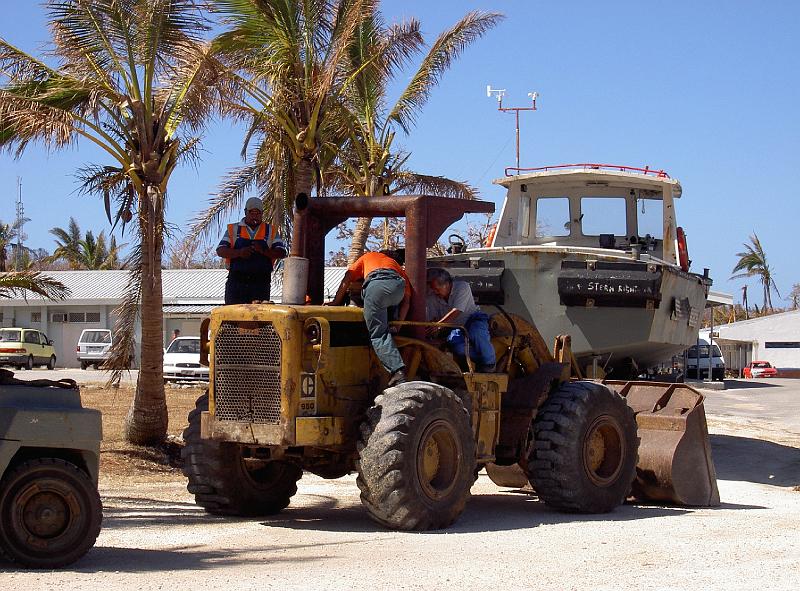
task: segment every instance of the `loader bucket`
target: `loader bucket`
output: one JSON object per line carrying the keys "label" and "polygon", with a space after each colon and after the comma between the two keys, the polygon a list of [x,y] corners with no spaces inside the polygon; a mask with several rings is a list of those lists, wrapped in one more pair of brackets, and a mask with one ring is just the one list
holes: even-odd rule
{"label": "loader bucket", "polygon": [[501,466],[493,463],[489,463],[485,466],[488,477],[498,486],[512,488],[521,489],[529,485],[528,476],[523,470],[521,466],[517,463],[507,466]]}
{"label": "loader bucket", "polygon": [[625,382],[608,380],[603,382],[617,390],[635,412],[640,440],[636,479],[633,484],[632,495],[642,500],[665,501],[687,506],[718,506],[720,502],[715,470],[712,458],[702,394],[687,385],[646,382]]}

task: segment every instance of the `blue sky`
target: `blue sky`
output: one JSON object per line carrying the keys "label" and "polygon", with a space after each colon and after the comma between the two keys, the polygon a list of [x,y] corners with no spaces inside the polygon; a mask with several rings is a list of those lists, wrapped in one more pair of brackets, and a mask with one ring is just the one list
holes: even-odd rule
{"label": "blue sky", "polygon": [[[538,111],[522,117],[522,166],[537,166],[570,162],[601,162],[663,169],[683,183],[683,197],[678,203],[678,221],[686,230],[694,272],[709,267],[717,289],[739,296],[742,280],[728,281],[742,245],[753,231],[759,235],[783,297],[800,278],[800,267],[795,258],[800,202],[792,174],[800,169],[800,84],[798,73],[800,3],[787,1],[631,2],[543,2],[526,0],[458,1],[384,0],[383,11],[389,21],[418,17],[429,40],[472,8],[505,12],[506,20],[467,50],[435,91],[411,135],[400,140],[412,154],[409,164],[417,171],[463,179],[480,188],[483,198],[501,203],[505,192],[490,182],[514,162],[514,116],[498,113],[485,92],[486,84],[507,89],[506,105],[525,106],[528,91],[539,91]],[[18,160],[0,154],[0,220],[13,220],[17,176],[22,178],[29,247],[55,248],[49,228],[66,225],[71,214],[86,229],[108,229],[100,201],[75,194],[74,169],[87,162],[106,162],[103,155],[83,142],[68,151],[49,154],[34,145]],[[180,227],[202,208],[226,169],[239,163],[241,132],[222,121],[209,129],[200,166],[177,171],[170,186],[169,220]],[[38,52],[48,37],[42,7],[32,2],[6,2],[0,36],[30,52]],[[760,290],[752,283],[750,301],[760,303]]]}

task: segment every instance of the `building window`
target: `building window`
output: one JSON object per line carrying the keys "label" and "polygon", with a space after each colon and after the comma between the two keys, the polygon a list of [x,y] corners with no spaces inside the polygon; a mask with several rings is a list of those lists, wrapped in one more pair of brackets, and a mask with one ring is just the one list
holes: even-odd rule
{"label": "building window", "polygon": [[41,312],[32,312],[31,315],[31,322],[34,323],[40,323],[41,321]]}
{"label": "building window", "polygon": [[3,316],[3,312],[0,312],[0,323],[2,323],[4,318]]}
{"label": "building window", "polygon": [[61,323],[66,322],[67,318],[66,317],[66,313],[60,312],[58,313],[53,313],[52,316],[52,322],[57,323]]}
{"label": "building window", "polygon": [[70,312],[68,315],[68,323],[81,323],[85,322],[85,313],[81,312]]}
{"label": "building window", "polygon": [[85,321],[88,323],[99,323],[100,321],[100,313],[98,312],[87,312]]}
{"label": "building window", "polygon": [[800,348],[800,342],[765,342],[765,348],[770,349],[777,349],[796,348]]}

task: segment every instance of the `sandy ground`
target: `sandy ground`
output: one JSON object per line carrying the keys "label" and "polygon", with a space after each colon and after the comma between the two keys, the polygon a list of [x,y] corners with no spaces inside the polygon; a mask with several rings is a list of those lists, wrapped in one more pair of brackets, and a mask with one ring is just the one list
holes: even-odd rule
{"label": "sandy ground", "polygon": [[[305,474],[290,508],[266,521],[210,517],[195,506],[180,476],[166,467],[163,473],[141,485],[135,477],[104,479],[100,486],[104,504],[104,526],[95,548],[71,568],[55,572],[18,570],[0,561],[0,590],[95,589],[99,590],[220,588],[230,589],[575,589],[672,590],[695,589],[797,589],[800,573],[800,434],[791,417],[781,421],[781,409],[765,412],[783,399],[800,402],[800,382],[786,380],[763,389],[753,385],[709,394],[708,407],[711,440],[723,505],[713,509],[692,509],[628,503],[607,516],[578,516],[556,513],[530,495],[497,487],[483,474],[475,485],[472,499],[460,520],[448,530],[428,533],[390,532],[371,522],[360,505],[354,476],[328,481]],[[111,445],[105,455],[117,453]]]}

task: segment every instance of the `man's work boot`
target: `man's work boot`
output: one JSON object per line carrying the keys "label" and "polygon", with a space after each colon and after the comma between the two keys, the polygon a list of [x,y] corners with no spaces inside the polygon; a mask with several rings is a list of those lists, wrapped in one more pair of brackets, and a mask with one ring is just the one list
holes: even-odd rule
{"label": "man's work boot", "polygon": [[391,387],[407,382],[406,372],[405,374],[404,368],[400,368],[392,373],[388,383],[386,387]]}

